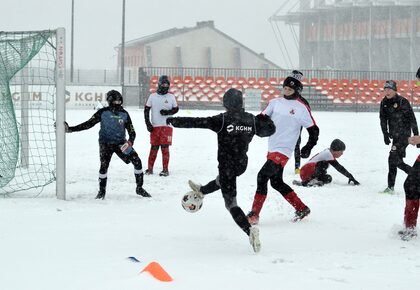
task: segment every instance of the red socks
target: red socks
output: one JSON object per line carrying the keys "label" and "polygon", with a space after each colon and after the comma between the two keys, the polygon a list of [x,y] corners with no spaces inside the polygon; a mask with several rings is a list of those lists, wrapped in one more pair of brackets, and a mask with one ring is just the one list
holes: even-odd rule
{"label": "red socks", "polygon": [[162,157],[163,171],[168,171],[168,166],[170,157],[169,148],[170,147],[161,147],[162,153]]}
{"label": "red socks", "polygon": [[300,199],[294,191],[293,191],[289,193],[288,194],[283,196],[297,211],[302,211],[306,206]]}
{"label": "red socks", "polygon": [[150,149],[150,151],[148,161],[148,169],[151,170],[153,169],[156,158],[157,158],[158,150]]}
{"label": "red socks", "polygon": [[252,207],[252,212],[259,216],[261,210],[264,203],[266,199],[267,195],[259,194],[261,193],[256,193],[254,197],[254,199]]}
{"label": "red socks", "polygon": [[417,223],[418,214],[419,208],[419,199],[412,200],[406,199],[406,203],[404,215],[404,223],[406,228],[415,228]]}

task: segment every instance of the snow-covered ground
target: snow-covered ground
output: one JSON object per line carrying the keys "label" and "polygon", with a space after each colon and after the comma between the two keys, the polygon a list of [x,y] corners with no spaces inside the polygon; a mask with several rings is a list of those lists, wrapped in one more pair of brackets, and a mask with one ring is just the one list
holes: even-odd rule
{"label": "snow-covered ground", "polygon": [[[332,168],[328,169],[333,178],[332,184],[319,188],[295,188],[296,192],[312,211],[309,217],[298,223],[291,222],[295,210],[277,193],[271,188],[260,218],[260,234],[262,249],[258,255],[253,252],[246,235],[238,228],[225,208],[220,191],[206,197],[202,210],[194,214],[184,212],[179,201],[188,190],[187,179],[205,183],[217,175],[216,150],[216,135],[209,130],[195,129],[175,129],[171,157],[169,177],[145,176],[145,188],[154,196],[150,200],[136,196],[132,165],[126,165],[116,157],[112,160],[108,175],[108,188],[106,200],[95,200],[99,165],[97,138],[99,124],[91,130],[67,135],[67,201],[59,201],[53,196],[54,185],[48,186],[38,198],[16,197],[0,199],[0,289],[41,289],[101,289],[198,289],[202,290],[229,289],[253,290],[260,289],[420,289],[420,239],[407,242],[401,241],[395,234],[402,224],[404,203],[403,183],[406,175],[398,170],[395,195],[378,194],[386,187],[388,146],[384,146],[377,113],[313,112],[321,131],[319,143],[314,149],[312,155],[327,147],[334,138],[340,138],[347,144],[347,150],[339,160],[362,184],[357,187],[348,185],[346,178]],[[239,204],[247,213],[251,206],[256,186],[256,174],[265,161],[267,139],[256,137],[250,145],[248,170],[238,180]],[[128,108],[137,131],[135,146],[146,168],[149,148],[149,138],[143,120],[143,111],[136,108]],[[156,280],[147,273],[139,273],[151,261],[157,261],[175,279],[167,284]],[[88,119],[94,112],[70,110],[66,112],[69,124],[74,125]],[[217,111],[193,111],[181,110],[178,116],[200,116],[215,115]],[[295,178],[292,158],[286,166],[284,178],[290,184]],[[410,146],[407,150],[406,162],[412,164],[419,152],[417,148]],[[162,170],[160,153],[155,166],[155,172]],[[129,255],[140,259],[140,264],[128,260]],[[304,132],[303,139],[305,144],[308,135]]]}

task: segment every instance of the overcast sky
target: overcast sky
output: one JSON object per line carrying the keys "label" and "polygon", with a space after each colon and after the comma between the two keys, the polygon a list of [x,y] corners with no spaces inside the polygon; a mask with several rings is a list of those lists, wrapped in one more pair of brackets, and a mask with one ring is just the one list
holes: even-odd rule
{"label": "overcast sky", "polygon": [[[283,0],[192,0],[126,0],[126,41],[172,28],[193,27],[199,21],[215,20],[215,27],[251,49],[259,53],[263,52],[268,59],[282,66],[287,66],[283,58],[271,25],[268,19],[273,14],[287,2],[296,2]],[[74,57],[74,68],[116,68],[117,56],[114,47],[121,42],[122,0],[75,0]],[[67,36],[67,62],[69,68],[70,58],[71,6],[72,0],[0,0],[2,13],[0,20],[0,31],[10,31],[54,29],[58,27],[65,27]],[[284,32],[289,34],[289,51],[296,51],[289,28]],[[292,60],[294,64],[298,64],[296,53]]]}

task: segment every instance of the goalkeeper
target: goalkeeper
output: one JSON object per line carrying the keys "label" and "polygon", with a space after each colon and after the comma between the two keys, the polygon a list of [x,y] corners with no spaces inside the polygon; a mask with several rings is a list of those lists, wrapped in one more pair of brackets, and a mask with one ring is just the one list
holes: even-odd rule
{"label": "goalkeeper", "polygon": [[[134,142],[136,135],[129,113],[122,107],[123,101],[122,95],[117,90],[111,90],[106,95],[109,106],[98,110],[89,120],[76,126],[69,126],[66,121],[65,126],[66,133],[68,133],[86,130],[91,128],[95,125],[100,122],[101,126],[99,133],[100,165],[99,176],[99,191],[95,199],[104,199],[106,194],[107,174],[111,158],[114,153],[127,164],[131,162],[134,166],[134,173],[137,186],[136,193],[144,197],[152,197],[147,191],[143,189],[143,178],[142,163],[137,153],[132,146]],[[128,141],[126,139],[126,129],[129,135]]]}

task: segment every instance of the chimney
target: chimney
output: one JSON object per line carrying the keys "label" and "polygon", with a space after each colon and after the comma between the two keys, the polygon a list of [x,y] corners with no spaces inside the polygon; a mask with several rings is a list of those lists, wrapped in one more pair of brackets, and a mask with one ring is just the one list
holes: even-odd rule
{"label": "chimney", "polygon": [[207,27],[214,28],[214,21],[212,20],[208,20],[210,21],[201,21],[196,23],[196,27]]}

